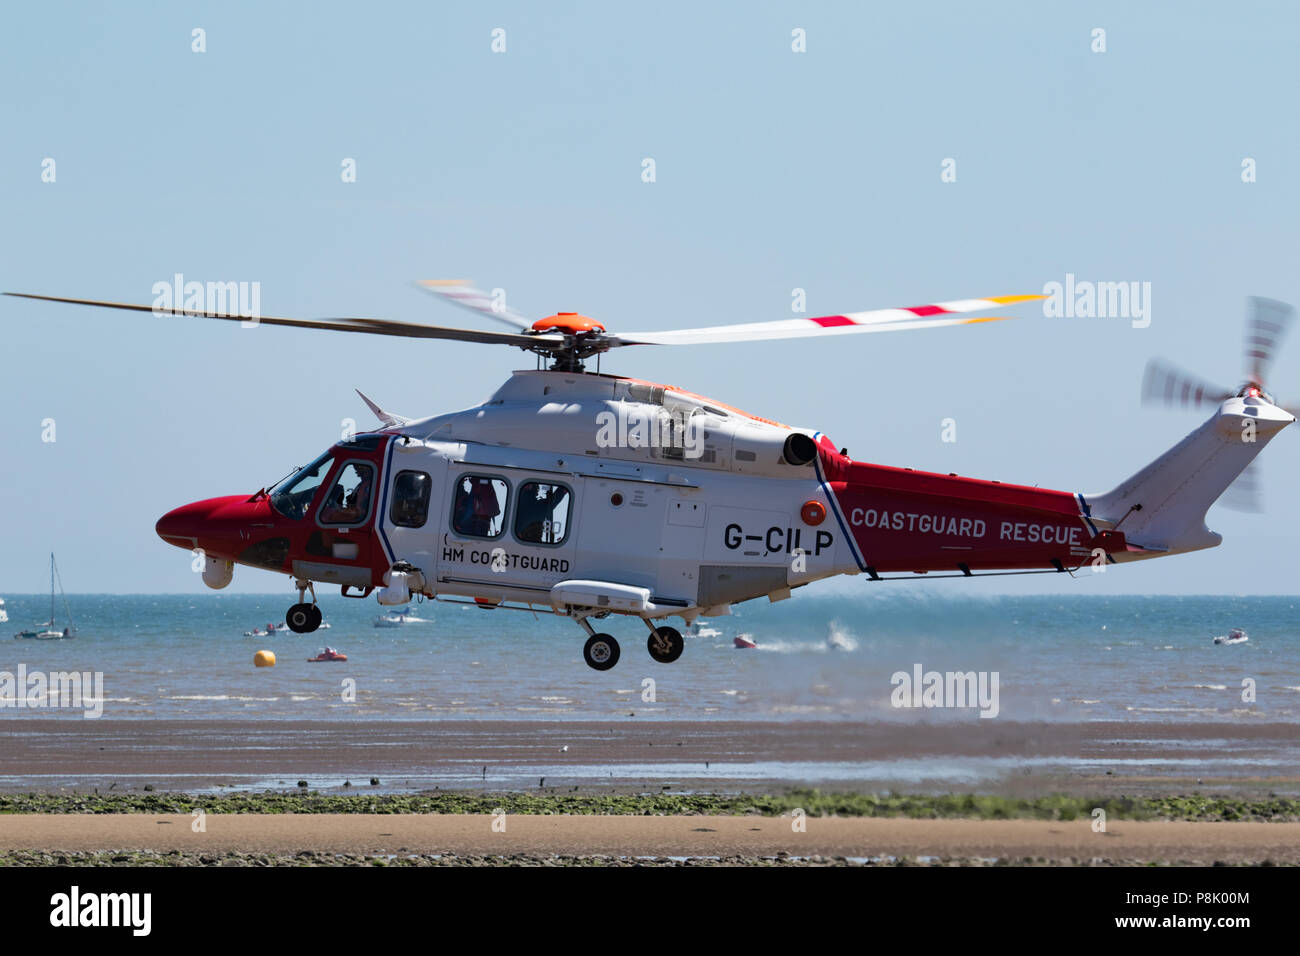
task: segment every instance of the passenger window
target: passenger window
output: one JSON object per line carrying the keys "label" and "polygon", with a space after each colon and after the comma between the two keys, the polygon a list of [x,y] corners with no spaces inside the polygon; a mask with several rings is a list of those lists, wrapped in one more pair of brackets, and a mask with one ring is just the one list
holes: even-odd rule
{"label": "passenger window", "polygon": [[408,471],[399,472],[394,481],[393,498],[390,514],[392,524],[404,527],[419,528],[426,525],[431,487],[431,478],[426,472]]}
{"label": "passenger window", "polygon": [[334,525],[359,525],[369,516],[374,470],[370,464],[361,462],[349,462],[341,469],[320,510],[318,520],[321,524]]}
{"label": "passenger window", "polygon": [[569,489],[561,485],[535,481],[527,481],[520,486],[515,519],[515,536],[522,542],[553,545],[561,544],[566,539],[571,508],[571,495]]}
{"label": "passenger window", "polygon": [[509,487],[505,481],[499,478],[475,475],[464,475],[458,480],[453,510],[453,529],[459,534],[472,537],[495,538],[501,534],[508,500]]}

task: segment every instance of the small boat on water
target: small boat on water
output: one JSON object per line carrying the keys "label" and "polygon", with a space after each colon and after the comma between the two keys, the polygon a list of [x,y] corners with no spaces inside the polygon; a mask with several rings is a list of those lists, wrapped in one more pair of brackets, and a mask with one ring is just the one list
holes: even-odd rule
{"label": "small boat on water", "polygon": [[[36,624],[37,629],[23,630],[14,635],[15,639],[56,640],[73,638],[76,634],[76,628],[72,621],[70,611],[53,552],[50,557],[51,591],[49,621]],[[64,604],[67,625],[60,629],[56,624],[55,609],[55,599],[56,579],[58,592]]]}
{"label": "small boat on water", "polygon": [[0,597],[0,623],[4,623],[8,621],[8,617],[4,600]]}
{"label": "small boat on water", "polygon": [[746,633],[738,635],[733,638],[733,643],[736,648],[755,648],[758,647],[751,634]]}
{"label": "small boat on water", "polygon": [[1244,630],[1239,628],[1231,628],[1227,635],[1222,635],[1216,636],[1213,640],[1214,644],[1228,645],[1245,643],[1249,640],[1248,636]]}
{"label": "small boat on water", "polygon": [[286,623],[273,623],[268,623],[265,630],[259,630],[256,626],[250,631],[244,631],[244,637],[262,637],[271,636],[277,633],[291,630]]}
{"label": "small boat on water", "polygon": [[396,627],[413,624],[431,623],[427,620],[411,614],[409,607],[383,614],[373,622],[375,627]]}
{"label": "small boat on water", "polygon": [[716,638],[722,636],[722,632],[717,628],[707,625],[693,624],[686,629],[684,636],[688,637],[709,638]]}
{"label": "small boat on water", "polygon": [[347,655],[341,653],[330,647],[323,647],[316,657],[307,659],[308,662],[330,662],[334,661],[341,662],[346,662],[348,659]]}
{"label": "small boat on water", "polygon": [[[264,637],[273,636],[281,632],[292,631],[286,623],[269,623],[266,630],[262,630],[255,627],[252,630],[243,632],[245,637]],[[331,625],[327,622],[322,622],[317,629],[328,629]]]}

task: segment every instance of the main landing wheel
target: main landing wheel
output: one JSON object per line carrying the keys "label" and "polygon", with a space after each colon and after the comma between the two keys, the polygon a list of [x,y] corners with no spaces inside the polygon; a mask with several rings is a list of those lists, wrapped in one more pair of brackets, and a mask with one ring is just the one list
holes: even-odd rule
{"label": "main landing wheel", "polygon": [[583,650],[584,659],[589,666],[597,670],[603,671],[614,667],[619,660],[620,650],[617,641],[609,634],[598,633],[591,636],[586,643]]}
{"label": "main landing wheel", "polygon": [[679,631],[669,626],[657,628],[649,637],[647,646],[651,657],[656,661],[662,663],[672,663],[680,657],[684,649],[684,641]]}
{"label": "main landing wheel", "polygon": [[318,629],[322,622],[323,614],[315,604],[299,603],[291,607],[286,616],[286,622],[292,631],[299,634],[312,632]]}

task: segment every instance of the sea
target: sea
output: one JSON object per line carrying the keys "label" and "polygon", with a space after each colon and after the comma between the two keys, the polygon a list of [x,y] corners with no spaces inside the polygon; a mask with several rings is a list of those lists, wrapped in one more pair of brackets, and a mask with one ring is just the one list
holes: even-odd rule
{"label": "sea", "polygon": [[[621,662],[606,673],[591,670],[580,656],[585,635],[574,622],[545,613],[432,601],[409,606],[422,621],[388,629],[374,625],[383,610],[373,601],[322,595],[319,603],[329,627],[308,635],[247,633],[283,619],[291,597],[260,594],[142,595],[69,594],[77,635],[61,641],[15,640],[10,635],[48,617],[49,595],[4,594],[10,621],[0,626],[0,720],[29,716],[82,718],[85,708],[57,708],[7,675],[77,671],[102,674],[102,717],[115,719],[538,720],[601,719],[633,713],[641,719],[867,721],[969,719],[980,714],[1024,721],[1267,722],[1300,719],[1300,598],[1211,596],[943,596],[882,590],[858,596],[798,594],[783,602],[754,601],[735,607],[731,616],[700,621],[719,633],[687,637],[684,654],[675,664],[656,664],[646,652],[647,629],[639,620],[614,616],[598,623],[620,641]],[[984,701],[939,693],[928,704],[914,683],[974,672]],[[1212,640],[1235,626],[1248,631],[1247,643],[1217,646]],[[348,656],[346,662],[308,662],[327,644]],[[254,656],[264,650],[275,654],[275,666],[255,667]],[[758,646],[738,649],[732,639],[744,633]]]}

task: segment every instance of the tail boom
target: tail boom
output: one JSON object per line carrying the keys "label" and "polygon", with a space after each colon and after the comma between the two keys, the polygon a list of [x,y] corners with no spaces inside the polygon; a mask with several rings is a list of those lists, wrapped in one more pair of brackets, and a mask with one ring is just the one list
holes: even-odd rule
{"label": "tail boom", "polygon": [[1093,554],[1099,533],[1089,526],[1077,496],[1072,493],[852,461],[836,452],[828,439],[821,439],[818,472],[852,554],[844,556],[865,573],[1042,569],[1066,569],[1079,566]]}
{"label": "tail boom", "polygon": [[856,462],[838,453],[827,437],[819,436],[818,476],[847,545],[838,559],[844,571],[921,573],[1026,570],[1069,570],[1085,565],[1136,560],[1217,546],[1222,538],[1203,522],[1208,509],[1279,430],[1296,420],[1284,410],[1258,398],[1232,398],[1223,402],[1207,422],[1111,492],[1095,496]]}

